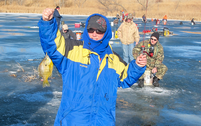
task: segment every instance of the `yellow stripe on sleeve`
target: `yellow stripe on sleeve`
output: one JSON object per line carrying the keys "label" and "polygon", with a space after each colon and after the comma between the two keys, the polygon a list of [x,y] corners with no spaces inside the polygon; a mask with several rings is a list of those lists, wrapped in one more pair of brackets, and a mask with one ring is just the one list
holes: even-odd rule
{"label": "yellow stripe on sleeve", "polygon": [[113,57],[113,62],[109,62],[108,65],[108,67],[114,69],[119,76],[121,76],[122,72],[123,71],[124,71],[122,79],[126,78],[127,76],[127,74],[128,66],[124,66],[126,65],[122,62],[120,60],[118,56],[113,54],[109,54],[112,55],[114,55],[109,57]]}
{"label": "yellow stripe on sleeve", "polygon": [[65,55],[65,40],[63,36],[61,34],[59,30],[57,31],[57,35],[54,41],[55,41],[57,48],[58,51],[63,55]]}
{"label": "yellow stripe on sleeve", "polygon": [[128,75],[127,74],[128,66],[130,65],[127,65],[124,70],[123,75],[121,79],[122,82]]}

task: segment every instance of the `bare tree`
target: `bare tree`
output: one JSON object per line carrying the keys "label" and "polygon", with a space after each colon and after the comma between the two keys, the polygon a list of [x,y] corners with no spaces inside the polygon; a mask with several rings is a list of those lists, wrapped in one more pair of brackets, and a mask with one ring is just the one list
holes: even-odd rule
{"label": "bare tree", "polygon": [[4,1],[4,5],[9,5],[13,4],[13,1],[18,1],[16,0],[0,0],[0,1]]}
{"label": "bare tree", "polygon": [[4,5],[7,5],[7,0],[5,0],[4,3]]}
{"label": "bare tree", "polygon": [[59,0],[59,6],[63,7],[64,5],[65,7],[65,0]]}
{"label": "bare tree", "polygon": [[[71,0],[54,0],[54,5],[56,6],[65,7],[71,5],[72,1],[71,3]],[[87,0],[85,0],[85,1],[86,1]],[[68,4],[70,5],[67,5]]]}
{"label": "bare tree", "polygon": [[148,10],[148,7],[155,4],[156,3],[162,2],[164,0],[137,0],[137,2],[141,5],[143,10]]}
{"label": "bare tree", "polygon": [[175,12],[178,7],[180,2],[180,1],[181,0],[178,0],[175,10]]}
{"label": "bare tree", "polygon": [[9,0],[9,1],[10,6],[13,2],[13,0]]}
{"label": "bare tree", "polygon": [[112,13],[116,11],[122,10],[122,9],[126,11],[128,11],[124,8],[125,7],[121,5],[118,1],[119,0],[98,0],[98,1],[102,6],[102,8],[101,9],[105,11],[105,12],[107,16],[108,12]]}
{"label": "bare tree", "polygon": [[74,4],[78,7],[82,7],[83,5],[86,1],[87,0],[74,0]]}
{"label": "bare tree", "polygon": [[156,3],[163,2],[163,0],[156,0]]}
{"label": "bare tree", "polygon": [[23,5],[24,1],[25,0],[17,0],[18,5]]}

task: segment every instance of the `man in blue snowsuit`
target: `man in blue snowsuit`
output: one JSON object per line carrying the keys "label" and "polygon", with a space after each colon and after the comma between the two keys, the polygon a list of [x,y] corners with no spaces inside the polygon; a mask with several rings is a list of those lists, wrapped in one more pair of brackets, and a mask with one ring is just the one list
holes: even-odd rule
{"label": "man in blue snowsuit", "polygon": [[131,61],[128,65],[113,51],[111,45],[110,47],[109,41],[112,37],[112,33],[109,20],[105,16],[98,14],[94,14],[88,17],[86,21],[86,26],[84,30],[82,40],[64,39],[57,27],[56,21],[53,17],[53,9],[45,9],[43,13],[43,18],[38,22],[39,28],[39,32],[41,44],[43,49],[44,53],[47,53],[62,76],[63,84],[63,88],[61,101],[60,105],[55,121],[54,126],[115,126],[115,115],[117,92],[118,87],[127,88],[133,85],[145,71],[147,62],[146,55],[142,55],[138,56],[136,60]]}
{"label": "man in blue snowsuit", "polygon": [[54,14],[53,15],[57,22],[58,27],[57,25],[58,29],[61,27],[60,26],[60,22],[62,17],[59,13],[60,8],[61,7],[57,6],[54,11]]}

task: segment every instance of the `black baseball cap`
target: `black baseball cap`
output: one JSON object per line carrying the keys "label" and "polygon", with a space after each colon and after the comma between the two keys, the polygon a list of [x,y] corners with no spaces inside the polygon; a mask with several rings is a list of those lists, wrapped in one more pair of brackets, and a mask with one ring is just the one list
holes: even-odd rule
{"label": "black baseball cap", "polygon": [[104,18],[98,15],[97,15],[90,17],[90,20],[89,18],[87,29],[93,28],[96,29],[101,30],[99,31],[105,32],[107,28],[106,22]]}

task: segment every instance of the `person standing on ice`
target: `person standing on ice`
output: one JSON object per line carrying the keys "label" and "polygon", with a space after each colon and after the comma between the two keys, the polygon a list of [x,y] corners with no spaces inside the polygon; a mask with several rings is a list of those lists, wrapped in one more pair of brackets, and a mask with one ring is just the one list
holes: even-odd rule
{"label": "person standing on ice", "polygon": [[[159,34],[158,32],[154,32],[151,36],[150,39],[143,42],[140,42],[133,50],[133,57],[136,59],[139,55],[142,50],[141,46],[145,46],[145,50],[147,53],[147,65],[146,70],[151,70],[151,72],[155,75],[153,79],[153,84],[155,87],[159,87],[159,83],[158,81],[162,79],[168,69],[162,62],[163,62],[164,57],[164,53],[162,45],[159,42]],[[144,87],[144,74],[140,77],[138,85],[140,87]]]}
{"label": "person standing on ice", "polygon": [[142,16],[142,20],[145,24],[147,21],[145,14]]}
{"label": "person standing on ice", "polygon": [[131,13],[129,13],[127,17],[126,16],[124,21],[120,26],[117,31],[117,34],[122,44],[123,52],[123,57],[124,61],[126,61],[128,63],[134,59],[132,53],[132,51],[135,46],[135,41],[137,46],[138,43],[140,38],[140,37],[138,29],[136,25],[133,21],[133,18]]}
{"label": "person standing on ice", "polygon": [[162,21],[166,21],[167,23],[167,15],[165,15],[162,20]]}
{"label": "person standing on ice", "polygon": [[60,23],[62,16],[59,14],[60,8],[61,7],[57,6],[54,11],[54,14],[53,15],[57,22],[57,26],[58,24],[57,28],[59,29],[60,27]]}
{"label": "person standing on ice", "polygon": [[192,18],[191,23],[193,25],[195,25],[194,18]]}
{"label": "person standing on ice", "polygon": [[147,62],[146,55],[141,55],[136,58],[136,60],[132,60],[130,64],[127,65],[113,50],[109,42],[112,36],[111,26],[109,20],[104,16],[100,14],[93,14],[88,17],[86,21],[86,26],[83,33],[83,39],[81,40],[64,39],[57,27],[56,21],[53,17],[53,9],[46,8],[43,12],[41,20],[38,22],[39,30],[39,34],[41,43],[44,53],[48,52],[47,53],[62,76],[63,84],[63,88],[61,101],[60,105],[55,121],[54,126],[79,126],[81,125],[86,126],[90,126],[94,125],[99,126],[108,126],[115,125],[115,116],[117,92],[118,87],[127,88],[133,85],[145,71]]}

